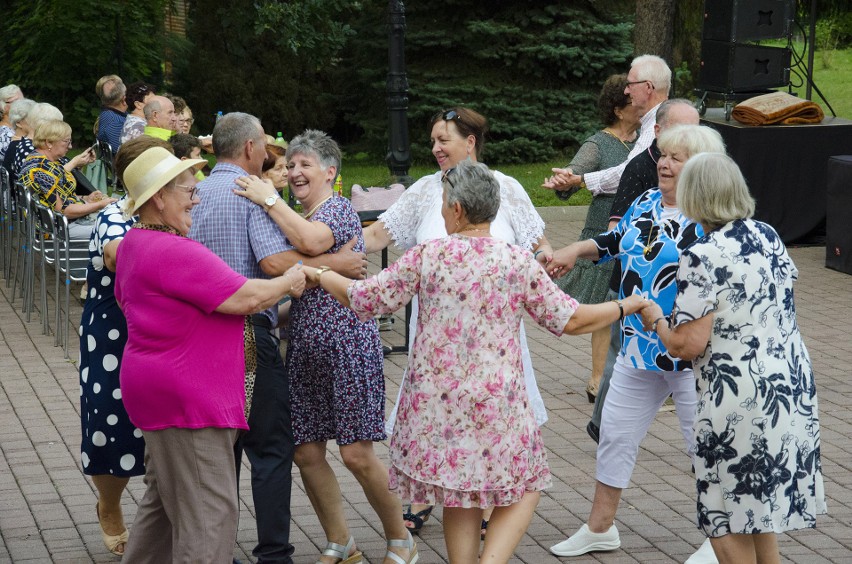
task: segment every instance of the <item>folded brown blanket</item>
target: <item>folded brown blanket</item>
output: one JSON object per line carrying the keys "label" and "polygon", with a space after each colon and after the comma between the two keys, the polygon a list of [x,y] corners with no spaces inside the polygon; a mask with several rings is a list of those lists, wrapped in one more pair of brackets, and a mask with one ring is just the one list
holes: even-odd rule
{"label": "folded brown blanket", "polygon": [[807,124],[820,123],[824,117],[823,111],[816,103],[802,99],[784,92],[775,92],[751,98],[737,105],[732,112],[732,117],[743,124],[750,125],[795,124]]}

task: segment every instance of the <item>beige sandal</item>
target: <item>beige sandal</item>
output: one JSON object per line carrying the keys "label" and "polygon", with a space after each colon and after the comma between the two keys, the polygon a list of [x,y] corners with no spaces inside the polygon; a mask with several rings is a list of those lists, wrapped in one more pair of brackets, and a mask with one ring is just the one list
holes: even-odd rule
{"label": "beige sandal", "polygon": [[99,504],[96,502],[96,512],[101,530],[102,535],[102,539],[108,551],[114,555],[123,556],[125,550],[119,551],[117,550],[119,546],[123,544],[125,549],[129,538],[129,532],[126,527],[123,532],[118,535],[108,535],[104,530],[100,522],[99,509]]}
{"label": "beige sandal", "polygon": [[[332,542],[328,542],[325,549],[321,555],[340,559],[336,564],[360,564],[364,561],[362,553],[356,549],[354,553],[349,554],[352,549],[355,548],[355,542],[353,537],[350,537],[346,545],[342,545]],[[317,564],[325,564],[318,561]]]}
{"label": "beige sandal", "polygon": [[[417,547],[410,532],[408,534],[408,538],[403,540],[392,539],[387,542],[388,551],[386,553],[385,558],[393,561],[397,564],[416,564],[419,558]],[[408,559],[404,559],[400,556],[390,550],[392,548],[403,548],[409,551]]]}

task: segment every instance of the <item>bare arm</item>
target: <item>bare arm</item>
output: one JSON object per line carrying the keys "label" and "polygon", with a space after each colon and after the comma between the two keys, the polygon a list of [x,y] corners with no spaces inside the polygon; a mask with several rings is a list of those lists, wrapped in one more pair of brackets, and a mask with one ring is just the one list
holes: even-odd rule
{"label": "bare arm", "polygon": [[666,348],[671,355],[684,360],[692,360],[703,353],[709,342],[713,324],[714,314],[710,313],[700,318],[681,324],[674,328],[670,328],[668,321],[663,315],[662,309],[656,303],[652,304],[642,311],[643,327],[649,331],[656,331]]}
{"label": "bare arm", "polygon": [[385,224],[381,220],[377,220],[366,228],[363,232],[367,253],[377,252],[389,246],[392,240],[389,231],[385,228]]}
{"label": "bare arm", "polygon": [[307,281],[313,284],[316,284],[328,292],[344,306],[349,307],[350,303],[347,290],[352,281],[332,271],[325,271],[319,274],[319,269],[309,267],[305,267],[304,270]]}
{"label": "bare arm", "polygon": [[594,260],[599,259],[599,251],[597,246],[592,239],[587,240],[576,242],[552,253],[552,258],[547,267],[548,274],[555,278],[563,275],[574,268],[577,258],[584,258]]}
{"label": "bare arm", "polygon": [[266,210],[269,215],[276,223],[292,244],[300,251],[309,256],[316,256],[325,252],[334,245],[334,237],[330,228],[322,222],[312,222],[307,220],[288,206],[282,199],[278,198],[278,194],[271,182],[253,175],[236,179],[237,185],[245,189],[233,189],[234,193],[250,200],[262,206],[267,197],[273,196],[277,198],[275,204]]}
{"label": "bare arm", "polygon": [[592,305],[581,304],[570,318],[563,331],[564,334],[577,335],[592,332],[607,327],[622,318],[622,308],[624,317],[640,311],[650,303],[639,295],[634,295],[623,299]]}
{"label": "bare arm", "polygon": [[358,237],[354,237],[335,253],[312,256],[305,255],[295,250],[278,253],[266,257],[259,262],[262,270],[269,276],[278,276],[300,261],[309,266],[318,267],[324,265],[330,266],[332,270],[352,279],[360,279],[365,277],[367,273],[367,262],[365,253],[352,251]]}
{"label": "bare arm", "polygon": [[552,260],[554,251],[546,236],[542,235],[537,244],[533,250],[534,256],[539,263],[545,266]]}
{"label": "bare arm", "polygon": [[74,220],[100,210],[117,200],[114,198],[105,198],[97,201],[85,203],[70,203],[63,211],[62,207],[64,203],[63,199],[56,197],[54,204],[54,210],[62,213],[70,220]]}
{"label": "bare arm", "polygon": [[300,265],[296,265],[281,276],[269,280],[257,279],[250,279],[215,310],[220,313],[239,315],[246,315],[262,311],[278,303],[282,297],[289,294],[294,297],[300,296],[305,287],[305,277]]}
{"label": "bare arm", "polygon": [[122,239],[115,239],[104,245],[103,255],[104,265],[109,271],[114,272],[116,271],[116,253],[121,240]]}

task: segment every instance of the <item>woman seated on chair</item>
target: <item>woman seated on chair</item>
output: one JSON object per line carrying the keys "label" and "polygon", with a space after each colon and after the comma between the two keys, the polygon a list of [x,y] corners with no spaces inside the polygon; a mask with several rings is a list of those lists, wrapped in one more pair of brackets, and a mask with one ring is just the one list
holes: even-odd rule
{"label": "woman seated on chair", "polygon": [[95,192],[82,197],[75,194],[77,184],[72,172],[76,168],[94,162],[95,156],[90,148],[69,160],[65,156],[71,146],[71,126],[60,120],[48,120],[38,126],[35,131],[33,140],[36,151],[24,159],[18,180],[44,205],[64,214],[69,221],[69,234],[72,239],[89,239],[94,225],[94,218],[89,219],[87,216],[102,209],[116,200],[108,197],[101,192]]}

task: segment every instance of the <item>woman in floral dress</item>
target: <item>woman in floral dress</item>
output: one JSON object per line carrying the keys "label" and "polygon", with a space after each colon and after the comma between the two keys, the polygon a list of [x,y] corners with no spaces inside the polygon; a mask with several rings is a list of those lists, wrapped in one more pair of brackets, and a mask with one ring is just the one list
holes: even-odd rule
{"label": "woman in floral dress", "polygon": [[820,431],[817,396],[812,365],[797,325],[793,289],[798,272],[777,233],[767,224],[750,219],[755,205],[737,165],[726,155],[701,154],[685,164],[678,188],[678,197],[683,213],[703,226],[706,234],[682,254],[677,275],[677,294],[670,322],[655,303],[642,313],[645,327],[656,330],[671,354],[694,361],[699,399],[695,423],[698,528],[708,535],[717,558],[721,563],[758,562],[779,562],[776,533],[816,526],[816,515],[826,512],[820,456]]}
{"label": "woman in floral dress", "polygon": [[[303,267],[307,276],[365,319],[399,309],[416,294],[420,300],[420,314],[408,372],[400,399],[400,408],[391,441],[390,488],[414,503],[443,505],[445,538],[450,562],[508,562],[530,521],[542,491],[552,483],[544,446],[525,390],[519,333],[521,319],[525,311],[555,335],[587,333],[639,310],[646,302],[638,296],[598,305],[579,305],[552,282],[530,252],[491,236],[490,229],[499,205],[499,183],[485,165],[465,161],[444,173],[442,214],[449,237],[430,240],[407,251],[394,265],[373,278],[354,282],[326,270]],[[480,520],[482,508],[494,508],[480,561]]]}

